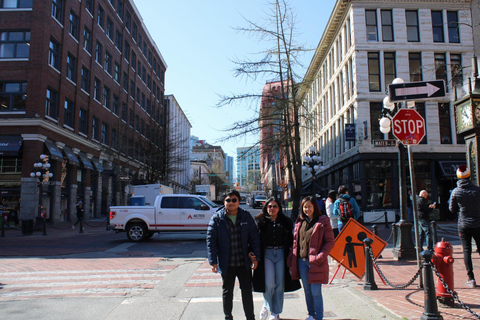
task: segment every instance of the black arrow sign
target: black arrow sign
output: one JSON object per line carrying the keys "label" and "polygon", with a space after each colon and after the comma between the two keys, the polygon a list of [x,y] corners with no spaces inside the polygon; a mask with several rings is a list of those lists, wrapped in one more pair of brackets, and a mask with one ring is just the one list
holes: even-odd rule
{"label": "black arrow sign", "polygon": [[391,101],[419,100],[433,99],[434,98],[445,97],[445,84],[444,80],[433,80],[435,81],[416,82],[393,84],[388,85],[389,91],[389,96]]}

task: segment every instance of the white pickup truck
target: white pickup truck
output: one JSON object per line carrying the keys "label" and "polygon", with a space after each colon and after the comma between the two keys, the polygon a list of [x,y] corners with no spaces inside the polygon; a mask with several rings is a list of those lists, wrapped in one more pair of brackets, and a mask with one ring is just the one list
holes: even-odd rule
{"label": "white pickup truck", "polygon": [[165,231],[206,231],[211,217],[220,207],[205,197],[200,195],[180,194],[166,194],[157,196],[153,206],[114,206],[110,207],[110,222],[109,229],[118,232],[126,231],[127,236],[130,241],[136,242],[143,241],[153,236],[156,232]]}

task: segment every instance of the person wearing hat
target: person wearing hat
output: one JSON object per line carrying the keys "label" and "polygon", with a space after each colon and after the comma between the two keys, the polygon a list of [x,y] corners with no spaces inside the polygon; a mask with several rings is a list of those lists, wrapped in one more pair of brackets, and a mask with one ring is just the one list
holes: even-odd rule
{"label": "person wearing hat", "polygon": [[480,246],[480,187],[476,186],[470,178],[470,169],[465,165],[461,165],[457,171],[458,182],[456,188],[452,191],[449,202],[449,208],[452,214],[458,215],[458,232],[462,244],[464,257],[464,262],[467,272],[468,279],[466,283],[467,287],[475,287],[476,285],[473,269],[472,258],[472,237],[475,241],[478,249]]}

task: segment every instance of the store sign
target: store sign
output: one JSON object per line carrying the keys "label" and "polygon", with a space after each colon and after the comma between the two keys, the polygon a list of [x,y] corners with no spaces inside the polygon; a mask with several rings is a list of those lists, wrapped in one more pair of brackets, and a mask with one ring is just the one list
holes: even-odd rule
{"label": "store sign", "polygon": [[393,139],[388,139],[390,140],[373,140],[373,146],[376,147],[395,147],[396,145],[397,140]]}
{"label": "store sign", "polygon": [[346,123],[345,126],[345,141],[355,141],[355,137],[356,133],[355,128],[355,124],[350,123]]}

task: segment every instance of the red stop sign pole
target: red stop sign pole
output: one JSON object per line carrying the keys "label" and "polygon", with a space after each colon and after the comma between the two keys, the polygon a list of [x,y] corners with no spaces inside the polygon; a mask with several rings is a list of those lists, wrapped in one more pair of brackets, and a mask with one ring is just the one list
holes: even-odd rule
{"label": "red stop sign pole", "polygon": [[425,121],[421,115],[417,111],[413,109],[400,109],[395,115],[392,119],[392,127],[394,136],[405,146],[411,145],[415,145],[419,144],[424,137],[426,133],[425,126]]}

